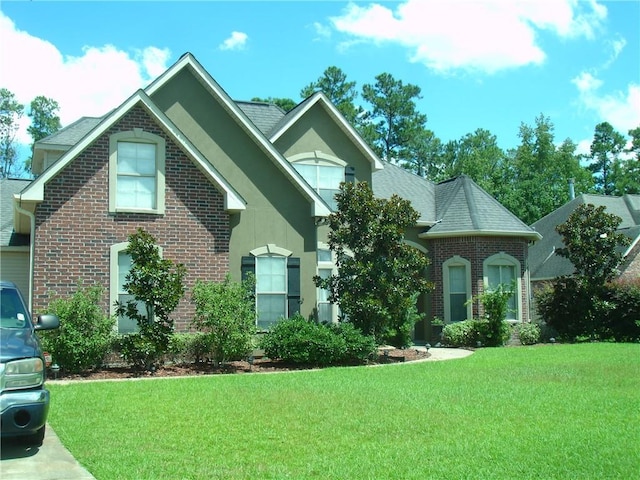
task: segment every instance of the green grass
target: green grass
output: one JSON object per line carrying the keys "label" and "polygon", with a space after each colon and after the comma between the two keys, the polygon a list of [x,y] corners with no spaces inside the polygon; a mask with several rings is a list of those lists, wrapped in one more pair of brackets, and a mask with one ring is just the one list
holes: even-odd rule
{"label": "green grass", "polygon": [[640,471],[640,344],[582,344],[509,348],[481,349],[466,359],[375,367],[340,368],[286,374],[240,375],[98,383],[50,384],[52,403],[49,421],[65,445],[97,479],[422,479],[427,478],[450,479],[577,479],[638,478]]}

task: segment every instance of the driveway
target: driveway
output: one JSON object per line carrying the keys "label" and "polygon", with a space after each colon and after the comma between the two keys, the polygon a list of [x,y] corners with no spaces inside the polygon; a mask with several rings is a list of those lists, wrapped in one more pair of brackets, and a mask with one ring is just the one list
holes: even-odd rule
{"label": "driveway", "polygon": [[0,452],[0,479],[5,480],[96,480],[93,476],[77,462],[67,449],[63,445],[51,427],[47,425],[45,438],[42,447],[35,447],[27,446],[8,439],[2,440]]}

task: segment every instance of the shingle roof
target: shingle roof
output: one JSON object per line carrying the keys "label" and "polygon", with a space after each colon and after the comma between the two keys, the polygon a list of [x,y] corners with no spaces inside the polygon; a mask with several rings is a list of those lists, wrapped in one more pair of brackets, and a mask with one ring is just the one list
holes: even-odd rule
{"label": "shingle roof", "polygon": [[626,195],[621,197],[586,194],[582,194],[531,225],[537,231],[544,237],[529,249],[529,261],[532,279],[549,279],[564,275],[570,275],[574,273],[574,267],[569,260],[556,254],[556,250],[564,246],[561,236],[556,230],[556,226],[564,223],[570,215],[579,205],[588,204],[605,207],[607,213],[618,215],[622,220],[618,231],[633,239],[637,238],[640,225],[640,195]]}
{"label": "shingle roof", "polygon": [[13,195],[19,193],[28,185],[32,182],[32,180],[20,179],[10,179],[4,178],[0,180],[0,246],[24,246],[29,245],[29,235],[20,234],[14,233],[14,210]]}
{"label": "shingle roof", "polygon": [[472,235],[503,235],[522,236],[537,240],[538,236],[533,229],[525,224],[474,182],[471,178],[464,175],[437,184],[413,174],[398,166],[385,162],[384,169],[373,173],[373,187],[374,195],[379,198],[389,198],[393,193],[409,201],[420,214],[419,222],[430,226],[425,233],[425,237]]}
{"label": "shingle roof", "polygon": [[40,140],[38,143],[51,145],[72,146],[79,142],[83,138],[97,125],[103,120],[103,117],[98,118],[94,117],[81,117],[81,118],[64,128]]}
{"label": "shingle roof", "polygon": [[245,114],[264,135],[268,137],[275,127],[285,115],[285,113],[281,108],[276,105],[262,102],[257,102],[235,101],[235,102]]}
{"label": "shingle roof", "polygon": [[387,162],[383,162],[384,166],[382,170],[374,171],[372,175],[373,191],[375,196],[379,198],[390,198],[394,193],[402,198],[411,202],[414,209],[421,213],[418,222],[433,224],[436,220],[436,213],[434,197],[434,183],[416,175],[403,168]]}
{"label": "shingle roof", "polygon": [[535,241],[538,237],[534,230],[519,219],[466,175],[462,175],[435,185],[437,223],[428,232],[427,236],[454,236],[464,234],[503,235],[528,237]]}

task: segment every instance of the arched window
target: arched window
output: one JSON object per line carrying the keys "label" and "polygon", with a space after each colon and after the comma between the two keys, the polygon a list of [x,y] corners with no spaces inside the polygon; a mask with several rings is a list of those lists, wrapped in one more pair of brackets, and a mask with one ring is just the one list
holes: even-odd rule
{"label": "arched window", "polygon": [[109,211],[113,213],[118,212],[135,212],[164,214],[165,164],[165,140],[161,137],[138,128],[131,131],[121,132],[110,136],[109,179]]}
{"label": "arched window", "polygon": [[471,263],[467,260],[457,255],[444,262],[442,267],[443,271],[444,314],[446,323],[468,320],[472,318],[471,289]]}
{"label": "arched window", "polygon": [[259,329],[266,330],[283,318],[288,318],[300,310],[300,259],[291,256],[292,252],[274,245],[270,244],[250,251],[251,256],[242,257],[242,277],[245,278],[248,273],[254,273],[256,284],[255,288],[257,325]]}
{"label": "arched window", "polygon": [[336,157],[318,151],[308,153],[298,154],[288,159],[305,180],[320,196],[333,211],[337,210],[337,206],[335,196],[339,191],[340,184],[346,180],[345,173],[346,162],[343,161]]}
{"label": "arched window", "polygon": [[516,321],[521,319],[522,306],[520,300],[522,297],[521,269],[520,262],[513,257],[503,252],[501,252],[488,258],[483,262],[484,280],[484,284],[489,291],[492,291],[502,284],[507,287],[514,287],[514,293],[510,299],[508,305],[507,320]]}

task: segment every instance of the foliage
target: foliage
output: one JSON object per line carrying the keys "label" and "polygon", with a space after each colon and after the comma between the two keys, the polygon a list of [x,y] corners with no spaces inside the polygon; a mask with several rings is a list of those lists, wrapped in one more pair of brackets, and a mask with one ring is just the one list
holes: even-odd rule
{"label": "foliage", "polygon": [[428,263],[427,256],[403,242],[405,228],[415,225],[418,215],[409,202],[394,195],[389,200],[374,198],[371,189],[364,181],[355,184],[343,183],[336,197],[338,210],[329,216],[329,247],[336,253],[338,273],[325,279],[314,277],[315,284],[330,291],[329,301],[339,304],[342,312],[348,320],[368,335],[373,335],[380,344],[388,342],[400,347],[407,345],[410,341],[409,334],[417,319],[414,312],[416,294],[430,290],[431,285],[425,278],[424,271]]}
{"label": "foliage", "polygon": [[522,323],[517,326],[517,330],[520,341],[522,345],[533,345],[539,343],[541,339],[541,329],[539,324],[533,323]]}
{"label": "foliage", "polygon": [[122,351],[124,358],[140,368],[150,368],[167,353],[173,328],[173,320],[169,317],[184,295],[183,279],[186,273],[184,265],[162,258],[154,237],[140,227],[136,233],[129,235],[129,244],[125,252],[131,255],[132,265],[123,288],[135,298],[124,303],[116,302],[116,313],[136,320],[139,329],[138,333],[130,334],[123,340]]}
{"label": "foliage", "polygon": [[188,362],[201,363],[207,360],[212,349],[209,343],[209,337],[200,331],[193,333],[175,333],[171,336],[169,344],[169,355],[174,363],[186,363]]}
{"label": "foliage", "polygon": [[507,342],[510,337],[504,337],[505,333],[504,328],[506,317],[509,310],[508,304],[515,291],[514,285],[508,286],[501,284],[494,289],[490,290],[486,286],[483,293],[479,295],[479,299],[483,306],[484,312],[484,318],[487,322],[486,329],[484,333],[486,337],[483,342],[486,346],[500,346]]}
{"label": "foliage", "polygon": [[596,183],[598,190],[606,195],[611,195],[615,187],[612,181],[611,176],[612,167],[618,160],[619,154],[623,151],[626,142],[624,136],[618,132],[607,122],[603,122],[596,125],[593,139],[590,149],[592,163],[588,167],[595,175]]}
{"label": "foliage", "polygon": [[285,113],[291,110],[296,106],[296,102],[289,98],[276,98],[270,97],[263,99],[258,97],[254,97],[250,101],[267,103],[275,105],[282,109]]}
{"label": "foliage", "polygon": [[4,178],[12,176],[17,157],[17,153],[15,143],[15,137],[18,129],[20,120],[24,112],[24,107],[15,99],[15,94],[5,88],[0,88],[0,178]]}
{"label": "foliage", "polygon": [[[405,84],[400,80],[396,80],[390,73],[383,73],[376,76],[374,84],[364,84],[362,91],[362,98],[371,105],[371,110],[365,115],[365,119],[371,128],[362,132],[376,152],[382,159],[392,162],[410,162],[408,147],[410,140],[423,129],[427,119],[426,115],[419,113],[415,101],[421,98],[421,89],[417,85]],[[366,137],[373,134],[373,138]]]}
{"label": "foliage", "polygon": [[[31,103],[28,115],[31,119],[31,124],[27,129],[27,131],[33,139],[32,150],[34,144],[38,141],[60,130],[61,126],[60,118],[57,114],[59,107],[58,103],[53,99],[42,96],[37,96]],[[31,159],[26,161],[26,169],[31,170]]]}
{"label": "foliage", "polygon": [[364,362],[375,350],[376,346],[373,337],[363,335],[356,327],[349,323],[345,323],[337,325],[329,324],[320,324],[306,319],[298,313],[292,317],[278,322],[262,339],[261,346],[269,358],[279,359],[297,364],[306,364],[322,366],[342,364],[354,361]]}
{"label": "foliage", "polygon": [[355,86],[356,82],[347,81],[346,75],[340,68],[330,65],[316,81],[309,84],[300,91],[301,98],[307,98],[317,91],[322,91],[345,118],[349,123],[355,127],[359,124],[358,115],[362,113],[362,108],[356,107],[355,102],[358,96]]}
{"label": "foliage", "polygon": [[205,333],[209,345],[215,362],[225,362],[229,360],[245,357],[252,348],[252,340],[256,330],[255,304],[253,297],[255,286],[253,278],[240,283],[232,282],[228,274],[222,283],[198,281],[193,290],[192,301],[195,305],[195,316],[193,320],[193,325]]}
{"label": "foliage", "polygon": [[115,319],[104,314],[100,306],[103,290],[99,286],[85,287],[79,284],[75,293],[67,298],[56,298],[50,303],[48,311],[60,317],[60,325],[58,329],[41,333],[43,345],[48,352],[52,354],[53,361],[59,364],[63,370],[74,373],[100,366],[111,347]]}
{"label": "foliage", "polygon": [[443,329],[442,336],[444,344],[453,347],[475,347],[479,345],[484,346],[495,346],[504,345],[509,339],[511,335],[511,327],[508,322],[502,321],[495,325],[485,319],[473,319],[447,324]]}
{"label": "foliage", "polygon": [[570,260],[575,267],[579,278],[587,285],[596,288],[613,278],[622,259],[622,254],[617,247],[629,245],[630,240],[624,235],[616,231],[622,219],[615,215],[607,213],[604,206],[596,207],[590,204],[585,204],[577,207],[564,224],[557,226],[556,230],[562,235],[564,247],[557,250],[558,254]]}
{"label": "foliage", "polygon": [[608,284],[606,288],[605,301],[611,305],[604,322],[604,329],[607,335],[619,342],[636,342],[640,341],[640,278],[633,281],[619,281]]}

